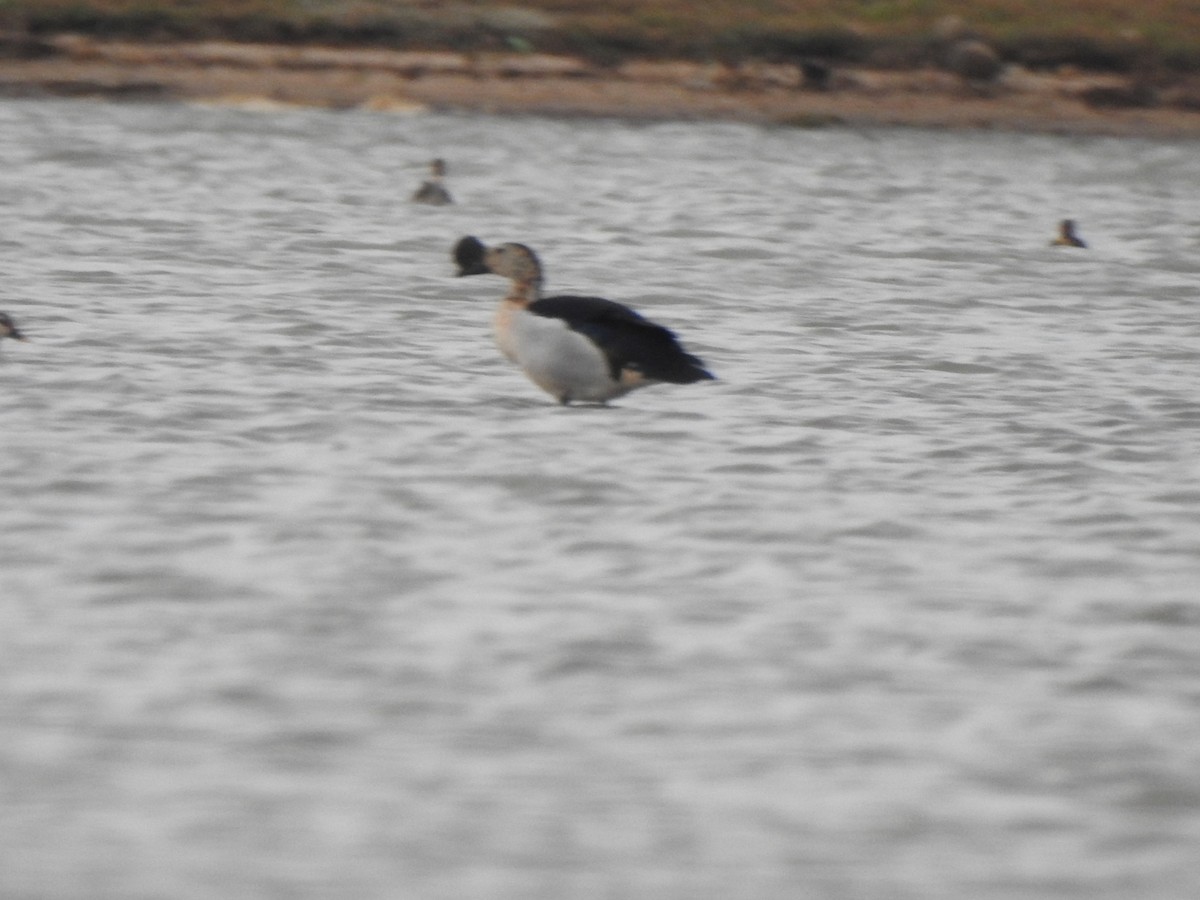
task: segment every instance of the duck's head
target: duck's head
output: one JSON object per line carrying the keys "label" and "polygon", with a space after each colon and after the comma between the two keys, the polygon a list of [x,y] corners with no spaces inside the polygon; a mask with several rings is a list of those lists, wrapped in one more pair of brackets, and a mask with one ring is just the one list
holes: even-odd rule
{"label": "duck's head", "polygon": [[0,338],[9,337],[19,341],[25,342],[28,340],[18,329],[9,315],[0,312]]}
{"label": "duck's head", "polygon": [[430,166],[430,170],[432,175],[439,178],[444,176],[446,172],[446,165],[444,159],[440,158],[436,158],[431,161]]}
{"label": "duck's head", "polygon": [[489,248],[473,236],[465,236],[454,247],[453,256],[458,268],[458,276],[496,274],[521,284],[540,283],[542,276],[541,266],[537,256],[528,246],[517,243],[505,243]]}
{"label": "duck's head", "polygon": [[541,265],[535,253],[525,245],[517,243],[505,243],[485,250],[484,263],[490,272],[510,279],[521,284],[540,283],[542,275]]}

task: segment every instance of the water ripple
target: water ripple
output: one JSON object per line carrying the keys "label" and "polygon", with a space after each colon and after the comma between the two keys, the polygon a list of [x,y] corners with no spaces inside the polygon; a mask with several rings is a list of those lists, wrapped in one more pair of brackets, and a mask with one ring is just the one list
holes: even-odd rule
{"label": "water ripple", "polygon": [[[3,614],[0,659],[6,678],[0,840],[9,852],[0,894],[67,899],[86,883],[105,896],[395,896],[658,896],[829,897],[1176,897],[1194,878],[1200,795],[1187,786],[1198,762],[1196,627],[1200,557],[1194,292],[1197,158],[1190,144],[964,133],[815,131],[688,123],[648,124],[78,103],[0,102],[3,304],[34,340],[0,347]],[[638,392],[607,408],[557,408],[499,356],[488,334],[498,280],[453,278],[447,249],[463,233],[535,246],[555,291],[607,294],[676,329],[721,380]],[[449,156],[456,206],[427,210],[405,202],[431,155]],[[1091,251],[1047,247],[1057,217],[1078,216]]]}

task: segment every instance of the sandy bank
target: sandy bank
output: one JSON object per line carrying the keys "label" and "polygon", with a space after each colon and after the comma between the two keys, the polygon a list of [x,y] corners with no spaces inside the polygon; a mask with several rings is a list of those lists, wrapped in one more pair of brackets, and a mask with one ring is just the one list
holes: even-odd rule
{"label": "sandy bank", "polygon": [[236,44],[219,42],[154,44],[100,41],[64,35],[40,44],[37,51],[0,55],[0,94],[10,96],[54,95],[240,103],[271,103],[402,111],[436,109],[498,113],[628,117],[643,119],[717,119],[798,125],[845,124],[999,129],[1038,132],[1200,137],[1200,88],[1187,84],[1148,87],[1119,76],[1066,72],[1045,74],[1010,67],[995,84],[973,85],[950,73],[929,69],[902,71],[836,69],[822,89],[814,89],[797,66],[748,63],[736,67],[675,62],[634,62],[613,68],[596,67],[573,58],[532,54],[493,55]]}

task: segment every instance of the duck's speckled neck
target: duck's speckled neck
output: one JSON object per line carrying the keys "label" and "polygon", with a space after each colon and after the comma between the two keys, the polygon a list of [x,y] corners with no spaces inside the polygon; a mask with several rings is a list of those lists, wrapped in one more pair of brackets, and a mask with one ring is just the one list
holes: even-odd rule
{"label": "duck's speckled neck", "polygon": [[504,300],[524,308],[541,297],[542,285],[542,278],[538,275],[533,277],[513,278],[510,282],[509,290]]}
{"label": "duck's speckled neck", "polygon": [[542,268],[536,254],[526,245],[515,243],[505,243],[487,250],[482,260],[487,271],[510,279],[510,288],[504,300],[523,307],[541,298],[543,280]]}

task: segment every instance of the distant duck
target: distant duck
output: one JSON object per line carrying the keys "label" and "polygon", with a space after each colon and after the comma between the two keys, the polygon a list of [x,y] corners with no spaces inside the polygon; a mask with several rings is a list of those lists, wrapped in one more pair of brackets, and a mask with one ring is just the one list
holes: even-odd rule
{"label": "distant duck", "polygon": [[1059,224],[1059,234],[1051,243],[1052,246],[1068,246],[1082,248],[1086,248],[1087,244],[1078,236],[1075,230],[1075,222],[1071,219],[1064,219]]}
{"label": "distant duck", "polygon": [[7,337],[24,342],[28,340],[19,330],[10,316],[4,313],[0,313],[0,339]]}
{"label": "distant duck", "polygon": [[446,173],[446,166],[443,159],[438,158],[433,160],[430,165],[430,178],[421,185],[411,198],[412,202],[434,205],[445,205],[452,204],[453,200],[443,184],[443,180]]}
{"label": "distant duck", "polygon": [[524,244],[508,243],[488,248],[473,236],[461,238],[452,252],[460,275],[496,274],[510,279],[511,284],[494,317],[495,338],[502,353],[521,368],[532,381],[564,405],[573,401],[603,404],[634,389],[658,382],[686,384],[715,378],[698,358],[686,352],[669,329],[650,321],[621,304],[599,297],[577,296],[542,297],[543,272],[536,254]]}

